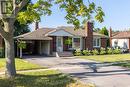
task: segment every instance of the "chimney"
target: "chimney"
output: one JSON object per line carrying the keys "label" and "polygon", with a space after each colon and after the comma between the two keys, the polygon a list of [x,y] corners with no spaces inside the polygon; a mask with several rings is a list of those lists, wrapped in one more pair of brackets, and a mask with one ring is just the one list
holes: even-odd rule
{"label": "chimney", "polygon": [[86,35],[85,44],[85,48],[89,50],[93,50],[93,23],[91,22],[87,22],[86,27],[85,25]]}
{"label": "chimney", "polygon": [[112,28],[110,27],[109,33],[109,37],[112,37]]}
{"label": "chimney", "polygon": [[109,33],[109,41],[110,43],[109,42],[111,48],[112,46],[112,28],[110,26]]}
{"label": "chimney", "polygon": [[39,22],[35,22],[35,30],[39,29]]}

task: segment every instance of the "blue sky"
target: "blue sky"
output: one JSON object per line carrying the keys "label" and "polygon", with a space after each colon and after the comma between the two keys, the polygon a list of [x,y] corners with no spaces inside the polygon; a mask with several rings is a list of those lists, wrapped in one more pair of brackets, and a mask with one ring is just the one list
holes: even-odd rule
{"label": "blue sky", "polygon": [[[95,27],[103,28],[101,27],[106,26],[108,28],[112,27],[113,30],[128,30],[130,27],[130,0],[91,0],[89,1],[93,1],[95,2],[97,6],[101,6],[102,7],[104,12],[105,12],[105,15],[104,22],[102,23],[95,22]],[[40,27],[52,27],[63,26],[67,26],[68,24],[67,25],[66,21],[64,17],[65,16],[65,12],[57,8],[59,7],[55,5],[52,8],[52,14],[51,16],[47,16],[41,17]],[[30,25],[31,29],[33,30],[34,26],[34,24]]]}

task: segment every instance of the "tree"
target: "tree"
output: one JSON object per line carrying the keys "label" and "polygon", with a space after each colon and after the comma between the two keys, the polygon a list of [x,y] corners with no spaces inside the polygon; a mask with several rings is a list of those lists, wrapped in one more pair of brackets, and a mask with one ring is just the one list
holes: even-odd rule
{"label": "tree", "polygon": [[106,27],[103,27],[99,32],[100,34],[107,35],[108,37],[109,33]]}
{"label": "tree", "polygon": [[15,28],[14,35],[14,36],[18,36],[28,32],[30,32],[30,28],[29,28],[28,24],[20,24],[17,20],[14,25],[14,30]]}
{"label": "tree", "polygon": [[[101,7],[96,7],[94,2],[87,1],[81,0],[37,0],[36,3],[28,2],[31,0],[6,0],[6,5],[3,5],[6,7],[1,7],[4,9],[2,10],[4,14],[3,13],[1,17],[0,32],[1,34],[4,39],[5,43],[5,49],[6,67],[6,76],[9,78],[14,77],[16,74],[15,64],[14,51],[14,42],[13,38],[14,30],[14,24],[17,19],[21,24],[25,24],[29,21],[30,22],[34,22],[39,21],[41,16],[50,15],[51,13],[50,7],[54,4],[58,4],[60,9],[64,9],[66,12],[67,13],[65,17],[67,21],[67,23],[70,23],[74,25],[76,30],[77,29],[78,29],[80,25],[80,22],[79,17],[81,17],[85,19],[90,19],[93,13],[95,13],[94,18],[100,22],[101,22],[105,21],[103,19],[104,14]],[[21,11],[24,6],[26,6],[27,4],[27,10],[23,11]],[[15,6],[11,5],[14,4]]]}

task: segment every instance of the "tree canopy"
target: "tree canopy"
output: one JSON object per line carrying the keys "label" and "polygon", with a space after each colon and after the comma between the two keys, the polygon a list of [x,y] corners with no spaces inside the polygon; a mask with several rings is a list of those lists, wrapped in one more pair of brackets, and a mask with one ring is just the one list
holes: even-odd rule
{"label": "tree canopy", "polygon": [[109,33],[106,27],[104,27],[98,32],[100,33],[108,36],[109,34]]}
{"label": "tree canopy", "polygon": [[[50,9],[52,5],[57,4],[58,4],[60,9],[63,9],[67,13],[65,17],[67,21],[67,23],[72,24],[76,27],[74,28],[79,28],[80,24],[82,23],[79,19],[81,16],[84,20],[83,21],[87,19],[88,20],[92,18],[93,16],[97,21],[102,22],[104,21],[103,18],[105,15],[100,6],[97,7],[94,2],[90,2],[89,0],[37,0],[37,2],[35,3],[30,2],[27,7],[27,10],[22,12],[19,12],[17,18],[20,22],[20,23],[24,24],[28,21],[34,22],[35,21],[39,21],[41,16],[43,15],[43,16],[47,15],[51,15],[51,9]],[[95,14],[94,16],[91,14]]]}

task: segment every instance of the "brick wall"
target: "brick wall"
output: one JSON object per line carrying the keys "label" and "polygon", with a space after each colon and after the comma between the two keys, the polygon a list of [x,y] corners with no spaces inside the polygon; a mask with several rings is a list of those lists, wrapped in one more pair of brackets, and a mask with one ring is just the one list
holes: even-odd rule
{"label": "brick wall", "polygon": [[101,38],[101,47],[106,48],[107,46],[107,38]]}
{"label": "brick wall", "polygon": [[110,47],[112,47],[112,28],[110,28],[109,33],[109,37]]}
{"label": "brick wall", "polygon": [[87,22],[87,24],[86,29],[85,27],[87,37],[85,37],[85,45],[86,47],[84,48],[91,50],[93,49],[93,23],[89,22]]}

